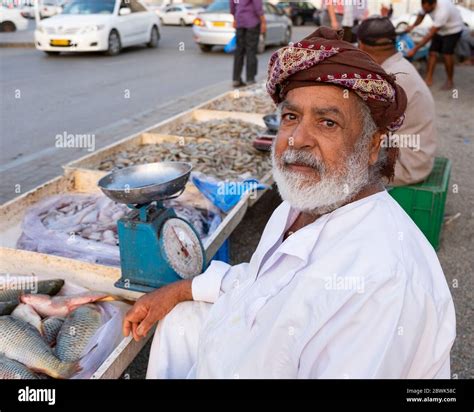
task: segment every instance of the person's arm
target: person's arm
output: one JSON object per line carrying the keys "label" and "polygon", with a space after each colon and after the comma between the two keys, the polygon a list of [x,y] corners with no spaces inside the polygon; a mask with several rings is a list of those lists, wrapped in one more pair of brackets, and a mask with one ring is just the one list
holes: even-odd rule
{"label": "person's arm", "polygon": [[266,32],[266,21],[264,13],[263,3],[262,0],[254,0],[252,3],[256,14],[260,19],[260,31],[262,34]]}
{"label": "person's arm", "polygon": [[202,301],[210,303],[214,303],[220,295],[234,288],[239,287],[241,281],[247,277],[249,263],[243,263],[232,266],[224,262],[218,261],[212,261],[204,273],[195,277],[191,280],[183,280],[172,283],[162,287],[139,298],[132,308],[128,311],[124,319],[123,326],[123,333],[125,337],[131,333],[134,339],[137,341],[146,336],[155,323],[162,319],[178,304],[185,301]]}
{"label": "person's arm", "polygon": [[413,25],[409,25],[406,30],[408,32],[412,31],[414,28],[420,24],[421,24],[425,17],[425,14],[423,13],[419,13]]}
{"label": "person's arm", "polygon": [[427,35],[412,49],[407,57],[411,57],[421,48],[432,39],[435,34],[444,26],[445,26],[449,19],[450,15],[448,9],[441,8],[436,14],[436,16],[433,22],[433,26],[430,29]]}
{"label": "person's arm", "polygon": [[332,3],[328,3],[327,6],[327,10],[329,17],[331,25],[331,27],[335,30],[339,29],[339,25],[337,21],[334,5]]}
{"label": "person's arm", "polygon": [[132,308],[126,314],[123,322],[122,331],[124,336],[129,336],[131,332],[134,339],[138,341],[146,336],[155,323],[164,318],[178,303],[190,300],[192,300],[192,280],[181,280],[162,287],[139,298]]}
{"label": "person's arm", "polygon": [[230,8],[230,13],[231,13],[233,17],[233,21],[232,25],[234,29],[235,28],[237,27],[235,16],[236,9],[235,2],[237,0],[229,0]]}
{"label": "person's arm", "polygon": [[421,48],[431,40],[438,31],[439,29],[438,27],[432,26],[429,31],[427,35],[423,37],[423,38],[420,42],[416,44],[416,46],[412,48],[408,53],[407,51],[406,57],[409,58],[413,57]]}
{"label": "person's arm", "polygon": [[261,23],[260,31],[262,34],[266,32],[266,20],[264,15],[263,15],[260,17]]}

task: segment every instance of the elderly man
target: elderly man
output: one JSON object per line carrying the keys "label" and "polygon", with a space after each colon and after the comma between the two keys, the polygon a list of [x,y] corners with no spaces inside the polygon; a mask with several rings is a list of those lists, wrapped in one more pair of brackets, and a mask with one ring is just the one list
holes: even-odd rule
{"label": "elderly man", "polygon": [[392,177],[397,148],[390,148],[386,156],[379,158],[380,138],[387,130],[394,130],[401,124],[406,104],[405,93],[386,72],[365,53],[341,40],[342,33],[323,26],[302,41],[274,52],[270,60],[267,90],[281,109],[282,119],[273,152],[274,176],[283,201],[270,218],[250,262],[232,266],[214,260],[206,271],[193,279],[176,282],[142,297],[125,317],[124,333],[140,340],[159,319],[150,355],[147,378],[450,378],[450,351],[455,335],[455,317],[452,299],[436,254],[417,227],[383,188],[381,176]]}
{"label": "elderly man", "polygon": [[407,105],[404,122],[400,129],[394,135],[388,135],[385,143],[399,146],[400,152],[398,160],[395,166],[395,174],[392,182],[394,186],[414,184],[424,180],[431,172],[433,166],[436,148],[435,109],[434,101],[430,91],[425,83],[412,64],[406,60],[396,47],[396,35],[394,26],[388,17],[372,17],[362,22],[358,31],[359,45],[360,49],[366,52],[389,73],[396,73],[396,79],[407,95]]}

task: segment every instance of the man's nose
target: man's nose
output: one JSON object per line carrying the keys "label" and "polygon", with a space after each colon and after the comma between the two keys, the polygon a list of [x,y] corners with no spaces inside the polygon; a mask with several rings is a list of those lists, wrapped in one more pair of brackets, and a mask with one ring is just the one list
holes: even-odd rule
{"label": "man's nose", "polygon": [[288,139],[288,146],[295,149],[310,149],[314,148],[317,144],[316,140],[310,132],[310,126],[303,121],[298,123],[292,131],[291,135]]}

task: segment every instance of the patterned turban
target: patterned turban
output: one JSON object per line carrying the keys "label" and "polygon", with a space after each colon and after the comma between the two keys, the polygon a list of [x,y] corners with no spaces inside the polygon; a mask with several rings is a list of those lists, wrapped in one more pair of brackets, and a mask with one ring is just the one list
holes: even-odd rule
{"label": "patterned turban", "polygon": [[403,122],[407,101],[406,95],[402,88],[395,82],[395,76],[388,74],[366,53],[347,42],[341,40],[343,32],[334,30],[327,27],[321,27],[301,41],[277,50],[271,57],[268,68],[267,91],[276,104],[280,103],[288,92],[294,88],[314,85],[316,83],[324,83],[333,84],[351,90],[364,100],[371,112],[373,119],[381,132],[392,132],[397,130]]}

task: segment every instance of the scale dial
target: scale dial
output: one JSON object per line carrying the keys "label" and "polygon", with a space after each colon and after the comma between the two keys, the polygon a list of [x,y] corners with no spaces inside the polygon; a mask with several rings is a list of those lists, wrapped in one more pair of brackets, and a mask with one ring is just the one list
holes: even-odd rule
{"label": "scale dial", "polygon": [[165,258],[172,269],[183,279],[189,279],[197,275],[202,273],[204,264],[204,253],[200,239],[189,223],[182,219],[178,218],[169,218],[163,225],[161,230],[162,244],[162,250]]}

